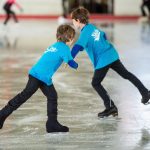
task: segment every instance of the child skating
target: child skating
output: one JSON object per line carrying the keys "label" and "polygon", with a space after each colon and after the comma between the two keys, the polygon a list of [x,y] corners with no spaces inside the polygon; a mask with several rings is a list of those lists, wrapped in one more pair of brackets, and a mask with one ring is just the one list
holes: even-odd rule
{"label": "child skating", "polygon": [[5,4],[4,3],[4,7],[3,7],[6,13],[6,18],[4,22],[4,24],[5,26],[8,22],[11,16],[12,15],[15,22],[18,23],[18,21],[17,17],[15,13],[12,9],[12,6],[15,5],[20,9],[21,12],[23,10],[21,6],[15,1],[17,0],[7,0]]}
{"label": "child skating", "polygon": [[71,26],[67,25],[62,25],[58,27],[56,36],[57,38],[57,42],[48,47],[39,60],[30,70],[29,73],[29,78],[26,86],[24,90],[17,95],[8,102],[7,105],[0,110],[0,129],[2,129],[4,123],[6,118],[15,110],[21,106],[24,103],[40,88],[44,95],[46,96],[47,100],[47,115],[46,130],[48,133],[55,132],[68,132],[69,128],[60,124],[57,120],[57,93],[52,82],[52,77],[54,73],[55,73],[62,63],[63,62],[64,62],[74,69],[77,69],[78,65],[73,59],[71,55],[71,52],[69,47],[74,39],[75,31]]}
{"label": "child skating", "polygon": [[92,24],[89,23],[89,13],[87,9],[81,7],[76,9],[71,13],[71,17],[73,22],[73,24],[76,28],[81,30],[80,35],[78,39],[72,49],[72,55],[74,59],[80,50],[81,51],[85,49],[93,65],[95,72],[94,70],[94,75],[91,83],[93,87],[97,92],[99,95],[103,100],[105,108],[105,110],[99,113],[98,112],[98,117],[103,118],[111,115],[116,116],[118,115],[118,110],[116,106],[105,89],[102,84],[101,84],[107,73],[110,68],[112,69],[125,79],[129,80],[135,86],[136,86],[141,94],[142,98],[141,102],[144,104],[147,104],[150,98],[150,93],[148,90],[137,77],[127,70],[122,63],[119,58],[119,56],[115,48],[114,47],[108,40],[105,33]]}

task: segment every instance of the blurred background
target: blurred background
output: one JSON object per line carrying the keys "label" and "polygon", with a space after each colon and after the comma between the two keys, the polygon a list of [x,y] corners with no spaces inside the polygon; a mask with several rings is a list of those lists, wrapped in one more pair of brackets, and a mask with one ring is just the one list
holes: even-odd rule
{"label": "blurred background", "polygon": [[[19,16],[26,17],[37,16],[48,17],[61,15],[63,10],[62,7],[62,1],[66,2],[65,3],[66,12],[68,13],[74,8],[80,5],[81,5],[88,9],[91,13],[100,14],[110,14],[116,16],[140,16],[141,14],[140,8],[142,3],[142,0],[131,0],[133,1],[128,0],[124,1],[125,0],[18,0],[17,2],[24,8],[24,12]],[[5,3],[5,0],[1,0],[0,2],[1,8],[2,8],[4,3]],[[4,13],[2,9],[1,9],[1,18],[4,14]]]}

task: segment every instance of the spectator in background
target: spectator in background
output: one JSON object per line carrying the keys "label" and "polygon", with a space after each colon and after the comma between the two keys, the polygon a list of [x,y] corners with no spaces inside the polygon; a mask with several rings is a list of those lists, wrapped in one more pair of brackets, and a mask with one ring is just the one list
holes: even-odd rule
{"label": "spectator in background", "polygon": [[21,10],[19,11],[23,11],[22,7],[15,1],[17,0],[7,0],[3,7],[3,8],[5,11],[7,15],[5,20],[4,23],[5,26],[8,22],[11,16],[12,15],[14,19],[15,23],[16,22],[17,24],[18,20],[14,11],[11,10],[11,9],[14,4]]}
{"label": "spectator in background", "polygon": [[86,0],[82,1],[84,0],[69,0],[70,4],[69,8],[70,6],[69,11],[69,13],[73,11],[71,10],[73,10],[81,5],[83,5],[85,1]]}
{"label": "spectator in background", "polygon": [[101,13],[105,14],[108,13],[108,0],[83,0],[85,1],[81,0],[79,2],[80,6],[82,6],[88,10],[92,13]]}
{"label": "spectator in background", "polygon": [[63,24],[67,24],[68,22],[67,16],[68,14],[68,7],[69,3],[68,5],[68,0],[62,0],[62,12],[63,10],[62,14],[58,19],[58,23],[59,25]]}
{"label": "spectator in background", "polygon": [[63,17],[66,18],[68,13],[68,9],[67,6],[68,0],[62,0],[62,4],[63,12]]}
{"label": "spectator in background", "polygon": [[101,0],[100,6],[101,12],[102,13],[108,13],[108,5],[106,0]]}
{"label": "spectator in background", "polygon": [[[150,0],[143,0],[141,7],[142,15],[143,17],[147,17],[147,15],[150,19]],[[146,13],[145,8],[146,6],[149,12],[149,14]]]}

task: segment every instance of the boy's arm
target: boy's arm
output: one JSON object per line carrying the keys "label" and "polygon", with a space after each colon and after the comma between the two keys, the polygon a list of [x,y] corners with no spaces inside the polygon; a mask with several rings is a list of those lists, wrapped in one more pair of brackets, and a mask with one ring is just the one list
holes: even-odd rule
{"label": "boy's arm", "polygon": [[63,52],[65,53],[61,53],[61,56],[63,60],[65,63],[66,64],[67,64],[72,68],[77,69],[78,68],[78,64],[74,61],[69,48],[67,49],[65,49],[67,50]]}
{"label": "boy's arm", "polygon": [[78,64],[73,60],[70,60],[68,63],[68,65],[72,68],[77,69],[78,68]]}
{"label": "boy's arm", "polygon": [[79,52],[80,51],[82,51],[84,49],[81,45],[75,44],[72,49],[71,52],[72,57],[75,58],[76,56]]}
{"label": "boy's arm", "polygon": [[22,11],[23,11],[22,6],[21,8],[21,4],[20,6],[17,2],[13,3]]}

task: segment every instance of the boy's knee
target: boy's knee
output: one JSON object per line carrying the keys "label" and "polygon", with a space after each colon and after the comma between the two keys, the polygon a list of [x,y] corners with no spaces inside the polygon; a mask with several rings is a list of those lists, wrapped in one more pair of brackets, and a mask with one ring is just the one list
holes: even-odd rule
{"label": "boy's knee", "polygon": [[52,92],[54,93],[51,93],[48,95],[48,99],[51,100],[57,100],[58,98],[57,92]]}
{"label": "boy's knee", "polygon": [[130,72],[126,72],[128,73],[125,73],[122,77],[127,80],[129,79],[132,74]]}
{"label": "boy's knee", "polygon": [[23,95],[29,95],[29,96],[34,94],[36,90],[31,89],[29,90],[25,89],[20,93]]}
{"label": "boy's knee", "polygon": [[54,99],[58,99],[58,97],[57,92],[55,92],[52,97]]}
{"label": "boy's knee", "polygon": [[93,78],[91,84],[93,88],[98,87],[96,86],[100,85],[100,81],[96,80],[98,79]]}

